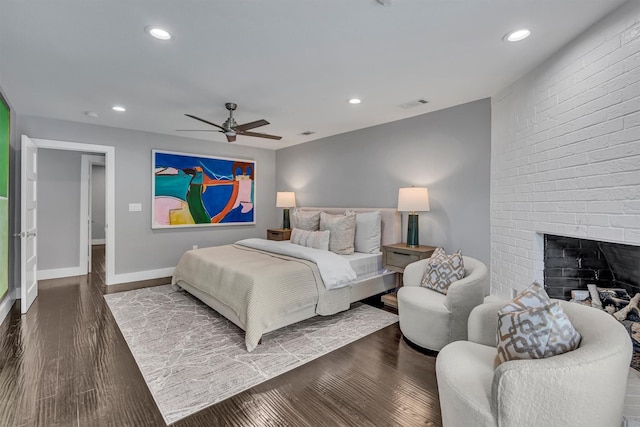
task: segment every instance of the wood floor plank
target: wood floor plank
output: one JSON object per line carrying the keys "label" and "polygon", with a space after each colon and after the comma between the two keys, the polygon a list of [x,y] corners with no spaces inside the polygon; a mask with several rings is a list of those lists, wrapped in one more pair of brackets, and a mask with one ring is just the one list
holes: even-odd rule
{"label": "wood floor plank", "polygon": [[[0,327],[0,426],[165,426],[164,421],[128,347],[103,297],[108,291],[104,281],[104,247],[94,247],[93,272],[85,276],[43,281],[39,282],[39,295],[26,316],[20,316],[19,301]],[[176,422],[177,427],[278,425],[283,426],[310,426],[327,425],[342,426],[417,425],[441,426],[441,419],[435,375],[435,357],[420,353],[406,344],[395,324]],[[167,278],[145,283],[125,284],[120,290],[167,283]]]}

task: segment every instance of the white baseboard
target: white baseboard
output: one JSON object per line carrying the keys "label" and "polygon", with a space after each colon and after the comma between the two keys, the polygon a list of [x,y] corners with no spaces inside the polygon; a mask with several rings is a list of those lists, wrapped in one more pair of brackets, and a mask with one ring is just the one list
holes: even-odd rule
{"label": "white baseboard", "polygon": [[175,269],[175,267],[161,269],[142,271],[137,272],[116,274],[114,275],[113,279],[109,285],[114,285],[116,284],[134,282],[172,276]]}
{"label": "white baseboard", "polygon": [[37,270],[37,280],[44,280],[57,278],[77,276],[82,275],[87,273],[78,266],[76,267],[72,267],[55,269],[45,270]]}
{"label": "white baseboard", "polygon": [[[114,275],[113,279],[109,285],[133,282],[159,278],[172,276],[175,267],[161,269],[141,271],[128,273],[116,274]],[[81,270],[80,267],[69,267],[71,268],[66,268],[46,270],[41,270],[37,272],[37,280],[42,280],[66,277],[77,276],[87,274],[86,272]]]}
{"label": "white baseboard", "polygon": [[92,239],[91,244],[94,245],[102,245],[106,243],[105,239]]}
{"label": "white baseboard", "polygon": [[6,317],[9,313],[16,299],[15,297],[15,293],[8,291],[4,298],[0,304],[0,325],[4,321]]}

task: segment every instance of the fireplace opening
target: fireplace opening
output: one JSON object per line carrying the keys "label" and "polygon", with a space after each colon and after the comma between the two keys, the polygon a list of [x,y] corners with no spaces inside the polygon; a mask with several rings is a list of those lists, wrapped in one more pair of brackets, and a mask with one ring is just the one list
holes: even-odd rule
{"label": "fireplace opening", "polygon": [[586,290],[589,283],[601,288],[621,288],[626,290],[631,297],[640,292],[640,246],[637,246],[544,234],[544,283],[549,297],[570,300],[572,290]]}
{"label": "fireplace opening", "polygon": [[573,301],[606,310],[620,321],[630,335],[633,345],[631,367],[640,371],[640,246],[636,246],[551,235],[544,235],[544,280],[546,291],[551,298],[572,299],[572,291],[575,291]]}

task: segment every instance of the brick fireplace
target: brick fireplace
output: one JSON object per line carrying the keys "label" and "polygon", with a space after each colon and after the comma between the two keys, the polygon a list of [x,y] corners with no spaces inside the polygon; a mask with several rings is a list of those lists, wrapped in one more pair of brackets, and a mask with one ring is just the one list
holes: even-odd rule
{"label": "brick fireplace", "polygon": [[[492,98],[491,219],[491,293],[510,297],[529,286],[533,280],[545,282],[544,235],[567,236],[586,241],[615,242],[625,245],[640,246],[640,74],[640,2],[628,2],[572,41],[542,64]],[[584,263],[602,263],[603,255],[576,257],[571,262],[581,259],[581,265],[551,267],[557,269],[545,280],[559,285],[552,293],[564,297],[575,284],[579,289],[591,279],[603,283],[618,277],[613,270],[609,273],[599,264],[586,268]],[[587,269],[598,276],[580,277],[588,273]],[[565,248],[568,253],[576,248]]]}

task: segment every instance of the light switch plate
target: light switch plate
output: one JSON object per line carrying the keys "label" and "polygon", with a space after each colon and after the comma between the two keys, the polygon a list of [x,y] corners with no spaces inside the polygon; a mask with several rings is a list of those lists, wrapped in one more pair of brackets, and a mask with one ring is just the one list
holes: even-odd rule
{"label": "light switch plate", "polygon": [[129,206],[129,211],[132,212],[138,212],[142,211],[142,207],[141,203],[130,203]]}

